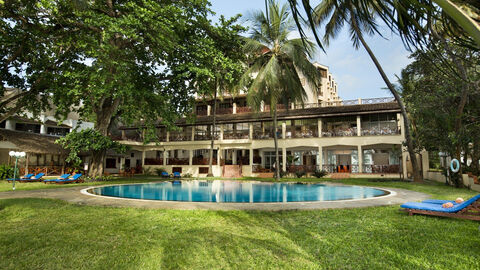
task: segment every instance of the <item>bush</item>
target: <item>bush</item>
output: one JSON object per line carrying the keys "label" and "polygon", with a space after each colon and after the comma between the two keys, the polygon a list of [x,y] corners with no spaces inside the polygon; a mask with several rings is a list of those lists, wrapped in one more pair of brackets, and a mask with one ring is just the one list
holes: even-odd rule
{"label": "bush", "polygon": [[147,167],[143,168],[143,175],[150,176],[154,174],[153,171],[154,170],[150,167]]}
{"label": "bush", "polygon": [[164,168],[156,168],[155,171],[158,176],[161,176],[163,172],[167,172],[166,171]]}
{"label": "bush", "polygon": [[315,170],[314,175],[314,176],[318,178],[322,178],[326,176],[328,173],[327,171],[323,170]]}
{"label": "bush", "polygon": [[[1,166],[0,164],[0,179],[14,178],[14,167],[6,164],[2,164]],[[18,175],[18,168],[17,170],[17,177]]]}
{"label": "bush", "polygon": [[183,177],[186,178],[191,178],[192,176],[192,174],[190,173],[187,173],[183,174]]}
{"label": "bush", "polygon": [[297,178],[301,178],[306,175],[306,172],[302,170],[298,170],[300,171],[296,171],[295,174]]}

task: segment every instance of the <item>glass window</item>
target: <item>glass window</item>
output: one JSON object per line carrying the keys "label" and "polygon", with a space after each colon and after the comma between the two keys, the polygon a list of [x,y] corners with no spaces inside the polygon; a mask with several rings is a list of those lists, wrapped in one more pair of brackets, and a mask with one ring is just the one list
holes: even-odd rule
{"label": "glass window", "polygon": [[335,117],[327,118],[323,120],[322,132],[322,136],[327,137],[334,137],[353,136],[357,136],[357,129],[356,116],[350,116],[346,117]]}

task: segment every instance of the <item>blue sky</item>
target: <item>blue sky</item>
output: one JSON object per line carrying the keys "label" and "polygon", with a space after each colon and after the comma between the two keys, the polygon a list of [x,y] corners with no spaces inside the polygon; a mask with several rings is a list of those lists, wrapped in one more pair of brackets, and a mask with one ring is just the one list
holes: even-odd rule
{"label": "blue sky", "polygon": [[[362,47],[357,50],[354,49],[348,35],[348,32],[344,30],[326,49],[326,54],[319,50],[313,60],[330,67],[329,68],[338,84],[339,94],[342,99],[350,99],[391,96],[387,89],[385,91],[385,85],[374,65],[365,51]],[[368,43],[392,81],[396,82],[395,74],[399,75],[402,69],[411,62],[408,57],[409,52],[405,50],[401,41],[398,37],[391,34],[389,29],[385,27],[383,32],[384,38],[378,36],[366,38]],[[239,13],[245,15],[254,10],[264,9],[264,0],[211,0],[211,9],[219,15],[224,15],[228,18]]]}

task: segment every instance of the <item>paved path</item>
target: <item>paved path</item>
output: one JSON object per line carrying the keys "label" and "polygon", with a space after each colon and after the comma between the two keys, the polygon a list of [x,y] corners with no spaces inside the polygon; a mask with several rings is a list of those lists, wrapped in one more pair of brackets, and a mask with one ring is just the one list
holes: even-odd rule
{"label": "paved path", "polygon": [[366,199],[354,200],[311,202],[266,203],[221,203],[199,202],[185,202],[163,201],[144,200],[115,198],[91,195],[81,191],[89,187],[84,186],[80,187],[21,191],[16,191],[0,192],[0,199],[21,198],[43,198],[58,199],[77,204],[84,205],[123,207],[154,208],[161,209],[198,209],[221,210],[271,210],[275,211],[286,210],[328,209],[335,208],[353,208],[392,205],[397,205],[409,201],[420,201],[431,197],[426,194],[402,189],[390,188],[378,188],[390,191],[393,193],[387,196]]}

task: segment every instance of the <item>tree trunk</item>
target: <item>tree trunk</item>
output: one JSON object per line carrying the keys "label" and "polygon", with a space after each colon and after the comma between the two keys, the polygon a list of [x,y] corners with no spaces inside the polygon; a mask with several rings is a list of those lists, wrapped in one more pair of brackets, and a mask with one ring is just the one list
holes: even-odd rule
{"label": "tree trunk", "polygon": [[410,131],[410,124],[406,109],[400,96],[390,81],[387,76],[376,57],[364,39],[358,27],[354,18],[352,16],[352,25],[363,46],[367,52],[374,63],[381,76],[385,83],[397,102],[401,110],[401,113],[404,119],[404,129],[407,147],[407,150],[409,154],[412,165],[413,171],[413,178],[415,182],[422,182],[422,178],[419,166],[414,149],[413,142]]}
{"label": "tree trunk", "polygon": [[[215,140],[214,136],[216,125],[216,115],[217,95],[217,84],[215,88],[214,98],[213,117],[212,127],[211,134],[211,141],[209,155],[209,172],[207,176],[209,176],[213,177],[213,165],[212,167],[213,162],[213,158],[214,140]],[[218,152],[217,155],[219,154]]]}
{"label": "tree trunk", "polygon": [[[107,136],[112,123],[112,119],[120,103],[120,98],[113,99],[111,98],[106,98],[102,103],[100,107],[95,111],[96,117],[95,128],[102,136]],[[106,150],[97,150],[92,152],[92,159],[91,166],[88,175],[96,179],[102,176],[104,171],[104,161],[106,157]]]}
{"label": "tree trunk", "polygon": [[274,124],[274,138],[275,158],[275,170],[274,175],[275,173],[275,178],[277,181],[280,180],[280,166],[278,150],[278,146],[277,129],[277,110],[276,105],[274,106],[271,105],[271,110],[273,110],[274,121],[273,126]]}

